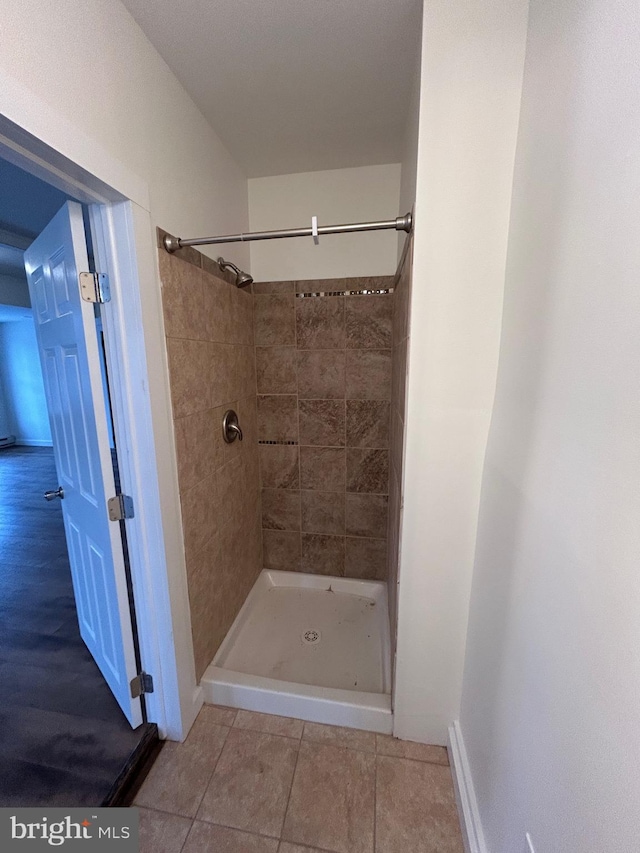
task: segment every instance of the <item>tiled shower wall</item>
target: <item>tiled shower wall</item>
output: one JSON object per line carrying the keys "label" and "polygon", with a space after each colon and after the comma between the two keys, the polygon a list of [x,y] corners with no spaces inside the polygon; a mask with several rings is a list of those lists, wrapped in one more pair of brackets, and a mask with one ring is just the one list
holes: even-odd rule
{"label": "tiled shower wall", "polygon": [[262,491],[264,567],[358,578],[387,579],[387,535],[392,342],[392,294],[376,295],[362,291],[389,290],[393,285],[393,277],[255,283],[253,287],[257,378],[258,430]]}
{"label": "tiled shower wall", "polygon": [[[217,264],[193,249],[182,249],[174,256],[159,247],[159,257],[179,481],[196,670],[199,679],[211,661],[262,568],[260,498],[257,437],[255,357],[253,334],[253,298],[250,292],[236,288],[231,277],[221,271]],[[236,409],[245,439],[227,445],[222,438],[222,418],[228,408]]]}
{"label": "tiled shower wall", "polygon": [[388,559],[388,590],[392,647],[395,648],[397,617],[397,601],[399,546],[399,539],[402,505],[402,475],[404,442],[408,338],[409,332],[409,315],[412,281],[412,259],[413,241],[410,236],[406,241],[396,280],[393,310],[392,386],[391,397],[390,477],[390,487]]}

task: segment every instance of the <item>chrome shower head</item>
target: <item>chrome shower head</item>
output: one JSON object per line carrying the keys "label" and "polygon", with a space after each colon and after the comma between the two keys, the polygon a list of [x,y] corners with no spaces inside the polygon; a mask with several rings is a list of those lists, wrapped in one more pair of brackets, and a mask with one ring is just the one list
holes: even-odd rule
{"label": "chrome shower head", "polygon": [[231,268],[234,272],[236,276],[236,281],[235,283],[237,287],[241,287],[253,283],[253,277],[249,274],[241,270],[234,264],[232,262],[226,261],[222,257],[218,257],[217,262],[221,269]]}

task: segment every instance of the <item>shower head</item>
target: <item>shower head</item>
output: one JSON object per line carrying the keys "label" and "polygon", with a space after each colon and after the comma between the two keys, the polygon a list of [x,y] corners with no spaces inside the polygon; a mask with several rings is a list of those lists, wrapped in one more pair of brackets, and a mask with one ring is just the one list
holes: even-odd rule
{"label": "shower head", "polygon": [[253,277],[249,274],[240,270],[233,262],[225,261],[222,257],[218,257],[217,262],[221,269],[231,268],[234,272],[236,276],[236,286],[239,287],[253,283]]}

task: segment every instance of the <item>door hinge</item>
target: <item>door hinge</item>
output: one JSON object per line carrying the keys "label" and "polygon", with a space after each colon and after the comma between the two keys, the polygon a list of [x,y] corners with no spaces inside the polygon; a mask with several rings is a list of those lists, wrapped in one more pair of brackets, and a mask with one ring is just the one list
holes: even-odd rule
{"label": "door hinge", "polygon": [[82,300],[94,303],[105,303],[111,300],[109,280],[107,274],[102,273],[82,272],[79,274],[79,278]]}
{"label": "door hinge", "polygon": [[154,693],[153,679],[151,675],[144,672],[142,672],[130,681],[130,685],[131,697],[135,699],[144,694]]}
{"label": "door hinge", "polygon": [[134,517],[134,508],[133,499],[129,496],[121,494],[109,499],[107,503],[109,519],[112,521],[117,521],[132,518]]}

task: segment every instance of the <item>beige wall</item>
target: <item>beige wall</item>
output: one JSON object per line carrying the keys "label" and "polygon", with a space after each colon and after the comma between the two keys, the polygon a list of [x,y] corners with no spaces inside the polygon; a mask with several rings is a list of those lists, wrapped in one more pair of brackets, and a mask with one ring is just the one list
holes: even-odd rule
{"label": "beige wall", "polygon": [[[24,0],[15,4],[3,4],[0,32],[0,112],[107,182],[127,193],[126,172],[146,182],[153,223],[184,237],[248,230],[247,182],[245,175],[123,5],[117,0],[60,0],[54,4],[37,0]],[[122,165],[122,173],[104,174],[105,163],[93,149],[93,141]],[[249,264],[248,247],[229,247],[227,252],[241,264]],[[18,97],[15,83],[30,95],[29,114]]]}
{"label": "beige wall", "polygon": [[528,831],[536,851],[629,853],[640,848],[640,751],[640,527],[640,289],[640,161],[637,148],[640,123],[640,19],[637,5],[619,0],[532,0],[514,186],[501,351],[495,407],[484,471],[461,717],[460,721],[487,847],[492,853],[521,851]]}
{"label": "beige wall", "polygon": [[[311,226],[311,217],[317,215],[319,226],[395,218],[398,214],[400,186],[400,164],[382,165],[295,174],[249,180],[249,202],[251,231]],[[252,274],[256,280],[269,281],[365,276],[394,275],[396,268],[397,231],[390,231],[321,236],[319,245],[314,245],[312,237],[269,241],[251,243]]]}
{"label": "beige wall", "polygon": [[[181,505],[196,672],[198,680],[212,659],[262,567],[261,550],[260,498],[256,422],[256,384],[252,294],[226,281],[216,264],[192,249],[170,255],[160,247],[159,254]],[[236,410],[244,435],[243,442],[224,443],[222,436],[222,419],[227,408]]]}
{"label": "beige wall", "polygon": [[258,383],[258,431],[262,477],[264,562],[265,567],[355,578],[386,579],[386,537],[388,502],[389,416],[391,377],[392,295],[343,295],[346,290],[387,289],[393,285],[392,277],[254,283],[256,356]]}
{"label": "beige wall", "polygon": [[424,6],[419,126],[406,433],[404,506],[402,523],[395,702],[395,733],[408,739],[446,744],[448,726],[459,713],[481,476],[496,379],[514,157],[519,114],[528,2],[509,0],[433,0]]}

